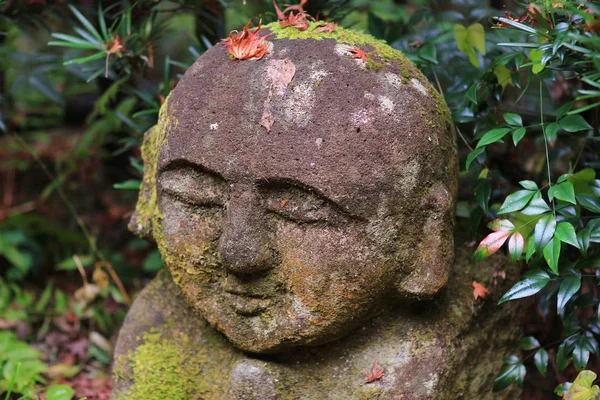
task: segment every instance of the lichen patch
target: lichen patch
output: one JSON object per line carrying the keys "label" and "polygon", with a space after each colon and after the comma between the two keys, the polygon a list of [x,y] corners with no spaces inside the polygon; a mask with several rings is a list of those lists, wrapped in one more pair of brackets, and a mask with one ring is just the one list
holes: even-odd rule
{"label": "lichen patch", "polygon": [[360,109],[352,114],[350,118],[350,122],[352,126],[356,127],[367,124],[373,121],[372,111],[362,108],[364,109]]}
{"label": "lichen patch", "polygon": [[386,72],[384,75],[384,78],[387,83],[393,87],[399,89],[402,85],[402,78],[398,75],[394,73],[390,72]]}
{"label": "lichen patch", "polygon": [[413,87],[423,94],[423,95],[428,96],[428,94],[427,90],[419,80],[415,78],[411,78],[410,81]]}
{"label": "lichen patch", "polygon": [[394,108],[394,103],[389,97],[385,96],[379,96],[378,100],[379,100],[380,107],[381,111],[391,114],[393,112]]}
{"label": "lichen patch", "polygon": [[301,127],[305,127],[312,119],[312,110],[314,106],[316,98],[314,91],[314,84],[310,83],[298,83],[292,90],[290,95],[286,96],[284,107],[284,111],[287,120]]}

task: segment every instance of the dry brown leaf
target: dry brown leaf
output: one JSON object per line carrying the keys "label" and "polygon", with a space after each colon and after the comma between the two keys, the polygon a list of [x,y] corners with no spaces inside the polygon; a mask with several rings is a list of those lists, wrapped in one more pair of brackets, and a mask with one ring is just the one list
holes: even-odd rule
{"label": "dry brown leaf", "polygon": [[296,70],[295,65],[287,58],[282,60],[275,59],[270,60],[265,69],[266,81],[269,82],[269,92],[267,98],[264,103],[263,112],[259,125],[264,126],[268,134],[270,132],[271,128],[275,121],[271,109],[271,103],[274,96],[282,97],[285,94],[287,87],[295,75]]}

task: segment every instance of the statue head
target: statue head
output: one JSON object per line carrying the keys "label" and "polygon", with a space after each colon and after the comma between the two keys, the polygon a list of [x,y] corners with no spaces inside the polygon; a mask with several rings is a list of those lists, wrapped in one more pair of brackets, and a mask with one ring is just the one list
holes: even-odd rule
{"label": "statue head", "polygon": [[[191,307],[242,350],[259,353],[272,352],[295,346],[321,344],[340,337],[385,308],[431,297],[445,284],[453,257],[453,213],[457,174],[455,141],[447,106],[422,74],[401,53],[368,36],[340,28],[331,33],[302,32],[270,24],[269,51],[261,60],[232,61],[224,45],[217,45],[202,55],[183,77],[162,107],[159,124],[146,133],[142,149],[145,166],[145,177],[131,228],[139,234],[156,240],[165,264]],[[356,48],[365,52],[365,57],[357,57]],[[285,37],[293,30],[296,38]]]}

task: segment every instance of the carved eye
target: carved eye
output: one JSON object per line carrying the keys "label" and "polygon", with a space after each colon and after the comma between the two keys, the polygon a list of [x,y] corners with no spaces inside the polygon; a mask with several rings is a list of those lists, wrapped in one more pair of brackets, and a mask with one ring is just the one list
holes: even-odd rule
{"label": "carved eye", "polygon": [[306,189],[283,184],[279,185],[270,184],[268,187],[263,187],[259,189],[266,211],[284,219],[300,224],[313,224],[336,225],[342,224],[349,221],[350,215],[339,206],[330,200],[313,191]]}
{"label": "carved eye", "polygon": [[224,208],[228,196],[227,189],[227,185],[223,179],[210,173],[189,168],[180,168],[182,169],[168,170],[161,174],[159,181],[160,192],[190,207],[198,209],[205,208]]}

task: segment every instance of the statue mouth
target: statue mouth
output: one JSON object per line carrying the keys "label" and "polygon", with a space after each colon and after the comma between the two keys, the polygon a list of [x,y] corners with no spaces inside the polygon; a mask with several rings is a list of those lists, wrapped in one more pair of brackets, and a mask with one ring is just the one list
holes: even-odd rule
{"label": "statue mouth", "polygon": [[272,298],[249,293],[243,293],[231,291],[227,291],[229,303],[235,312],[240,315],[247,316],[256,316],[268,309],[272,302]]}

